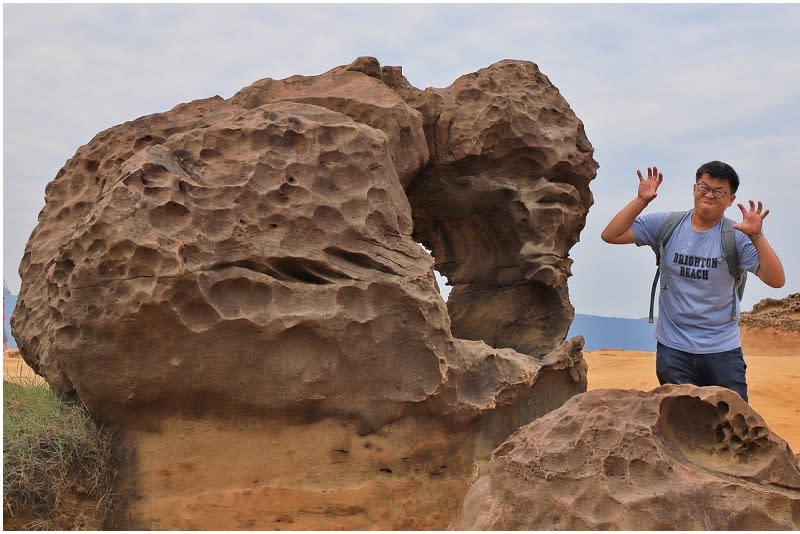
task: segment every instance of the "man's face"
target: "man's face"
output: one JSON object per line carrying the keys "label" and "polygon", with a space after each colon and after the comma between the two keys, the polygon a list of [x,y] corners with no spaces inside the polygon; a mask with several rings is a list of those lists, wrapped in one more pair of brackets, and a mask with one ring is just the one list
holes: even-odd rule
{"label": "man's face", "polygon": [[731,206],[735,199],[731,191],[730,185],[727,180],[715,178],[705,173],[700,176],[694,186],[694,211],[705,219],[718,219],[722,217],[726,209]]}

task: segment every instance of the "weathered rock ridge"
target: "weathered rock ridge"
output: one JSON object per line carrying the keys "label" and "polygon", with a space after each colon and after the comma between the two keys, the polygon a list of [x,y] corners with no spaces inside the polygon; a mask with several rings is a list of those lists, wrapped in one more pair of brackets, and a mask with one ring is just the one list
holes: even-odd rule
{"label": "weathered rock ridge", "polygon": [[467,494],[460,515],[450,528],[461,530],[759,530],[800,529],[800,468],[787,443],[770,431],[763,419],[735,393],[719,387],[700,388],[688,385],[667,385],[648,392],[597,389],[575,397],[558,409],[525,426],[494,451],[491,459]]}
{"label": "weathered rock ridge", "polygon": [[[409,84],[398,67],[383,67],[372,57],[318,75],[260,80],[226,100],[218,96],[187,103],[104,130],[79,149],[46,188],[46,201],[20,266],[22,285],[11,323],[24,360],[61,392],[74,392],[97,417],[125,423],[136,447],[144,447],[152,431],[166,436],[183,423],[203,425],[246,418],[257,426],[280,420],[289,427],[335,420],[360,437],[382,430],[400,458],[417,458],[406,430],[410,417],[431,435],[449,435],[422,455],[428,459],[450,454],[463,472],[478,452],[491,450],[516,429],[587,389],[581,338],[564,341],[573,313],[565,281],[570,273],[569,249],[577,240],[592,201],[589,185],[598,167],[582,125],[558,91],[532,62],[506,60],[462,77],[446,88],[419,90]],[[163,465],[139,455],[139,482],[181,459],[154,455]],[[448,305],[440,298],[432,272],[435,265],[454,285]],[[309,464],[330,462],[331,450],[314,450]],[[157,491],[150,486],[144,506],[153,517]],[[413,528],[437,528],[448,520],[441,517]],[[196,509],[193,499],[189,483],[185,510]],[[191,512],[184,523],[168,523],[173,528],[191,528]],[[223,520],[219,528],[254,526]],[[152,518],[151,528],[166,528],[167,523]],[[268,513],[256,525],[272,525]]]}
{"label": "weathered rock ridge", "polygon": [[774,332],[788,334],[800,335],[800,293],[793,293],[782,299],[763,299],[753,306],[753,310],[741,314],[741,324],[744,328],[766,332]]}

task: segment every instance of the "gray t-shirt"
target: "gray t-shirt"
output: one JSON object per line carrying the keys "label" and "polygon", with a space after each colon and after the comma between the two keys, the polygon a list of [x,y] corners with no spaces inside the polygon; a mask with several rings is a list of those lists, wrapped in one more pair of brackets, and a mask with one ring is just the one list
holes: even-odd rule
{"label": "gray t-shirt", "polygon": [[[708,231],[700,232],[692,229],[690,210],[677,227],[665,246],[659,296],[659,314],[655,334],[656,339],[662,344],[675,349],[697,354],[705,354],[732,350],[740,346],[738,321],[740,305],[733,292],[734,277],[730,274],[722,251],[721,240],[722,222]],[[670,213],[662,212],[642,215],[635,219],[632,228],[637,246],[656,245],[659,232]],[[738,229],[735,233],[740,266],[744,270],[755,273],[759,266],[758,254],[750,239]],[[736,307],[736,320],[731,317],[732,299]]]}

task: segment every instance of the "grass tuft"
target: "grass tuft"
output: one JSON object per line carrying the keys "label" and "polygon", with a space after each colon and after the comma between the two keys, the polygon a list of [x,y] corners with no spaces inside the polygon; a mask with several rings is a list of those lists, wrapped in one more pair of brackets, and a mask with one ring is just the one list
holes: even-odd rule
{"label": "grass tuft", "polygon": [[11,518],[15,525],[21,522],[23,528],[40,530],[67,530],[82,527],[75,522],[87,521],[87,505],[89,517],[101,518],[98,524],[82,525],[91,529],[100,528],[111,510],[111,492],[116,473],[116,463],[113,451],[113,435],[97,425],[81,403],[64,399],[48,385],[32,378],[21,378],[3,384],[3,487],[6,522]]}

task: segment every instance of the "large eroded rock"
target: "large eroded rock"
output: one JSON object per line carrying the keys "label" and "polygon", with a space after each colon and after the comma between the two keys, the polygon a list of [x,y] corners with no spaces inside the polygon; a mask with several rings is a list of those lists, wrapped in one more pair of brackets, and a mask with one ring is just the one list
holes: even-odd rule
{"label": "large eroded rock", "polygon": [[787,443],[770,431],[763,419],[735,393],[723,388],[668,385],[649,392],[598,389],[575,397],[558,409],[519,430],[493,453],[492,458],[467,494],[460,515],[450,528],[461,530],[759,530],[800,528],[800,468]]}
{"label": "large eroded rock", "polygon": [[[196,101],[105,130],[77,152],[47,187],[46,203],[20,266],[23,284],[12,322],[24,359],[60,391],[74,391],[98,415],[115,417],[140,406],[194,410],[230,406],[261,412],[339,413],[353,415],[374,428],[417,407],[469,417],[494,407],[495,397],[510,405],[526,395],[542,361],[562,342],[573,311],[567,299],[568,250],[576,239],[591,200],[587,185],[596,168],[581,125],[558,92],[531,62],[505,61],[456,81],[450,88],[415,94],[396,68],[382,69],[373,58],[362,58],[318,76],[259,81],[227,100],[217,97]],[[455,285],[451,305],[453,325],[432,277],[433,259],[411,239],[414,232],[431,247]],[[508,382],[458,381],[483,365],[503,368]],[[460,341],[458,337],[483,341],[498,349],[509,347],[529,356]],[[581,358],[574,355],[557,364],[566,369]],[[583,388],[580,378],[563,399]]]}
{"label": "large eroded rock", "polygon": [[[138,461],[129,477],[145,496],[127,525],[157,528],[202,528],[193,514],[209,489],[189,476],[179,492],[173,468],[187,453],[163,444],[190,434],[234,432],[243,478],[212,483],[244,500],[244,489],[283,480],[267,466],[257,465],[246,451],[284,447],[238,427],[245,417],[251,427],[306,429],[309,468],[336,463],[359,474],[353,487],[375,482],[387,452],[375,458],[329,450],[310,425],[339,425],[350,438],[382,432],[400,462],[422,462],[406,472],[441,478],[442,458],[450,457],[448,499],[463,494],[463,476],[479,453],[491,450],[516,429],[587,389],[581,338],[564,341],[573,312],[567,296],[568,250],[576,242],[591,201],[588,185],[597,168],[581,124],[559,93],[533,63],[507,60],[462,78],[446,89],[413,89],[397,67],[382,68],[372,57],[318,75],[258,81],[227,100],[213,96],[109,128],[81,147],[46,188],[46,202],[20,265],[22,286],[11,324],[24,359],[59,391],[75,393],[96,416],[125,423]],[[312,501],[342,485],[339,471],[323,468],[316,487],[301,479],[286,483]],[[274,528],[275,515],[241,514],[233,504],[218,528]],[[394,518],[375,523],[367,515],[347,512],[335,528],[398,528],[411,525]],[[441,528],[450,518],[422,513],[433,504],[419,493],[407,507],[421,519],[412,528]],[[449,307],[441,300],[433,274],[434,262],[454,285]],[[209,446],[200,450],[190,472],[212,472],[217,453]],[[449,435],[425,446],[408,439],[415,420],[425,435]],[[158,515],[169,494],[169,510],[185,509],[170,519]],[[436,262],[415,240],[431,248]]]}

